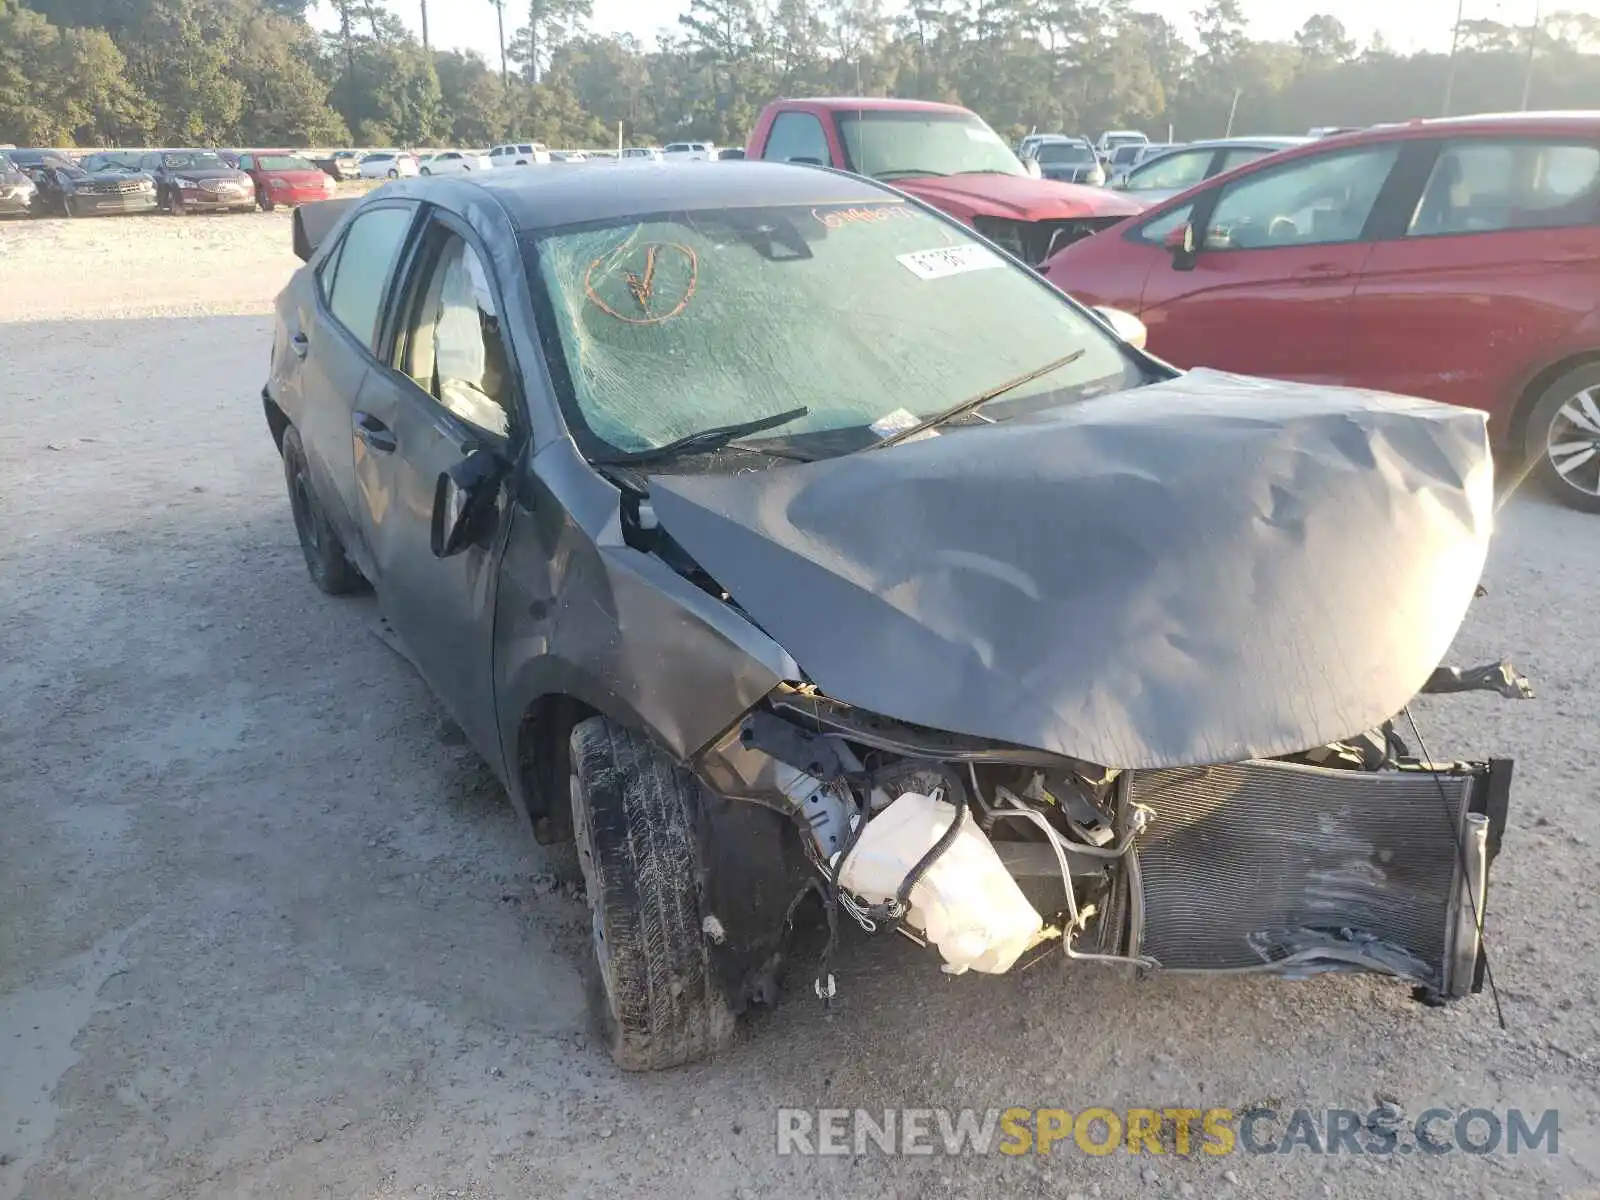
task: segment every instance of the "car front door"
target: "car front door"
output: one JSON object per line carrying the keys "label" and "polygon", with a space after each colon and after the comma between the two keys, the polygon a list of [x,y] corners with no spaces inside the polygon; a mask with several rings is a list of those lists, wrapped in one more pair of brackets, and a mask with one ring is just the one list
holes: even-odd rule
{"label": "car front door", "polygon": [[1600,301],[1600,142],[1567,136],[1485,137],[1416,144],[1418,188],[1399,214],[1390,238],[1379,243],[1366,263],[1354,300],[1354,335],[1362,350],[1351,362],[1351,383],[1495,411],[1503,418],[1522,390]]}
{"label": "car front door", "polygon": [[1338,382],[1346,373],[1352,342],[1352,303],[1359,273],[1372,248],[1370,224],[1398,157],[1398,143],[1388,142],[1303,157],[1261,168],[1200,193],[1194,200],[1193,253],[1175,252],[1167,264],[1155,267],[1146,280],[1141,314],[1148,327],[1150,350],[1184,368],[1200,366],[1306,382]]}
{"label": "car front door", "polygon": [[487,503],[473,524],[475,534],[458,553],[436,556],[434,526],[441,475],[468,461],[498,463],[503,474],[521,440],[517,375],[498,321],[503,307],[477,237],[451,217],[437,213],[416,245],[394,303],[395,317],[381,363],[368,372],[355,407],[355,467],[362,523],[374,561],[376,590],[384,612],[416,666],[480,751],[493,763],[501,761],[491,668],[498,561],[511,506],[500,478],[486,488]]}
{"label": "car front door", "polygon": [[302,393],[298,428],[321,504],[346,547],[365,572],[371,565],[359,523],[353,457],[353,409],[374,360],[373,354],[396,267],[416,218],[416,205],[407,201],[385,201],[364,207],[349,225],[331,252],[318,263],[314,303],[317,311],[299,313],[299,330],[291,339],[290,385]]}

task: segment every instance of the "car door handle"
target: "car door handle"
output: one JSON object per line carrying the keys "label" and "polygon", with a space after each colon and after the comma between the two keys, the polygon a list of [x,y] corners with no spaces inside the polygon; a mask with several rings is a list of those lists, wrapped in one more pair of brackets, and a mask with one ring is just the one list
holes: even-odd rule
{"label": "car door handle", "polygon": [[1326,263],[1310,265],[1294,272],[1294,278],[1302,282],[1311,283],[1337,280],[1349,277],[1352,273],[1349,269],[1337,264]]}
{"label": "car door handle", "polygon": [[298,332],[290,338],[290,347],[296,357],[303,360],[308,353],[309,343],[307,336],[302,332]]}
{"label": "car door handle", "polygon": [[353,414],[353,422],[356,436],[374,451],[381,453],[390,453],[396,450],[397,443],[393,433],[382,421],[370,414],[358,411]]}

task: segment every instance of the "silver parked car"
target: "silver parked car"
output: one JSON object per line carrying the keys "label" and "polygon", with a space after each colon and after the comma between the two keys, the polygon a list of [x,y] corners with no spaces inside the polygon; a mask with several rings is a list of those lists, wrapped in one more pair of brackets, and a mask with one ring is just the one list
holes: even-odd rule
{"label": "silver parked car", "polygon": [[1163,201],[1213,177],[1271,154],[1303,144],[1310,139],[1299,137],[1249,137],[1195,142],[1150,159],[1133,167],[1111,185],[1116,189],[1138,194],[1139,198],[1153,204]]}

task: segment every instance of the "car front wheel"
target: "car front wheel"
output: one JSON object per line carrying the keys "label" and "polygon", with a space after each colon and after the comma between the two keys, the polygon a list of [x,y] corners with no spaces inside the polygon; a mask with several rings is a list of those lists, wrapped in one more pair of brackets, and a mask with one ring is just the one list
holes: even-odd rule
{"label": "car front wheel", "polygon": [[314,488],[298,431],[291,425],[284,430],[281,449],[285,475],[296,532],[310,577],[319,590],[330,595],[341,595],[363,590],[365,579],[350,561],[339,538],[329,522]]}
{"label": "car front wheel", "polygon": [[1562,503],[1585,512],[1600,513],[1600,362],[1575,369],[1559,378],[1546,389],[1529,414],[1524,443],[1526,458],[1546,488]]}
{"label": "car front wheel", "polygon": [[644,736],[599,716],[578,723],[570,735],[571,793],[575,842],[587,893],[599,979],[596,1014],[614,1061],[625,1070],[662,1070],[708,1057],[732,1041],[735,1017],[713,969],[701,902],[699,841],[694,827],[699,783]]}

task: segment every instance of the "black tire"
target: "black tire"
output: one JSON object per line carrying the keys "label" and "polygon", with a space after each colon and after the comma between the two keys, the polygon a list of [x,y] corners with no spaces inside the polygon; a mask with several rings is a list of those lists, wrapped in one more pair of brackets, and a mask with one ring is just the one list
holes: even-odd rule
{"label": "black tire", "polygon": [[420,168],[420,176],[429,176],[432,174],[431,169],[427,167]]}
{"label": "black tire", "polygon": [[341,541],[327,519],[311,479],[300,436],[291,424],[284,431],[281,448],[285,475],[296,531],[310,577],[318,589],[329,595],[344,595],[364,590],[367,582],[347,556]]}
{"label": "black tire", "polygon": [[390,168],[386,176],[391,179],[397,179],[399,176],[399,171],[395,168]]}
{"label": "black tire", "polygon": [[699,845],[695,829],[698,783],[645,737],[599,716],[576,724],[570,737],[572,802],[575,842],[591,913],[599,980],[596,1015],[614,1062],[627,1071],[663,1070],[706,1058],[730,1043],[736,1020],[711,963],[709,940],[702,928]]}
{"label": "black tire", "polygon": [[[1600,363],[1591,363],[1562,375],[1543,392],[1530,411],[1524,428],[1523,457],[1548,492],[1562,503],[1580,511],[1600,514],[1600,431],[1586,427],[1596,423],[1580,399],[1587,395],[1590,405],[1600,411]],[[1552,457],[1551,445],[1578,447],[1573,453]],[[1563,411],[1572,412],[1573,405],[1586,424],[1575,421]],[[1556,466],[1558,456],[1568,469],[1565,474]],[[1584,458],[1583,441],[1593,453]]]}

